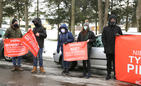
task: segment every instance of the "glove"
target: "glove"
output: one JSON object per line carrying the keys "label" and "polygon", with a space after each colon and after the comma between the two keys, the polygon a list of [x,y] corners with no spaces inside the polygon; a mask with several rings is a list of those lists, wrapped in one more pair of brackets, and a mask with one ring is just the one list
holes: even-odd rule
{"label": "glove", "polygon": [[64,43],[65,45],[69,43],[67,42]]}
{"label": "glove", "polygon": [[116,33],[116,36],[120,36],[120,34],[118,33]]}
{"label": "glove", "polygon": [[57,48],[57,53],[59,53],[59,50]]}

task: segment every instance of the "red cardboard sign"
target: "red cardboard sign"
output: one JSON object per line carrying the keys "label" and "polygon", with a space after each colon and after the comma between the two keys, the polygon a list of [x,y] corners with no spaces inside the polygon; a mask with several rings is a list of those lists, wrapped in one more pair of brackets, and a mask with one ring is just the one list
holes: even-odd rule
{"label": "red cardboard sign", "polygon": [[10,57],[16,57],[24,55],[28,53],[28,49],[22,44],[22,39],[21,38],[17,38],[15,39],[4,39],[4,55]]}
{"label": "red cardboard sign", "polygon": [[115,62],[116,72],[116,76],[117,80],[128,82],[136,84],[141,85],[141,35],[127,35],[123,36],[120,36],[116,38],[115,51]]}
{"label": "red cardboard sign", "polygon": [[88,60],[87,47],[87,42],[78,42],[74,43],[70,43],[66,45],[63,45],[63,49],[64,59],[66,61],[75,61],[84,60]]}
{"label": "red cardboard sign", "polygon": [[30,50],[35,57],[37,57],[38,51],[39,51],[39,47],[34,34],[31,29],[30,31],[29,31],[23,36],[22,41],[23,39],[23,44]]}

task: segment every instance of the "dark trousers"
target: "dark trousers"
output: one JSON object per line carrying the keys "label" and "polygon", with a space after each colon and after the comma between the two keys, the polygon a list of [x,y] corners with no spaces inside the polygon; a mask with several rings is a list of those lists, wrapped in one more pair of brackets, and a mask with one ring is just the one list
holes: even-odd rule
{"label": "dark trousers", "polygon": [[62,54],[61,53],[62,59],[63,69],[67,71],[69,71],[69,62],[68,61],[64,61],[63,50],[61,50]]}
{"label": "dark trousers", "polygon": [[115,55],[113,54],[106,54],[107,60],[107,74],[110,75],[112,71],[112,67],[113,67],[114,77],[115,75]]}
{"label": "dark trousers", "polygon": [[85,76],[88,72],[89,76],[91,73],[91,66],[90,59],[91,49],[92,48],[88,49],[88,60],[83,60],[83,73]]}

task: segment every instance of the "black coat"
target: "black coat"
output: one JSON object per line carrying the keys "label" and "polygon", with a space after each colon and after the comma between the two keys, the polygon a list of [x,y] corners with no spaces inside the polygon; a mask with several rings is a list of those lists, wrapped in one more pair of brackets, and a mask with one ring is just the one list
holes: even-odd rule
{"label": "black coat", "polygon": [[[34,34],[38,43],[39,47],[42,48],[44,47],[44,40],[47,36],[46,31],[46,29],[42,26],[41,21],[38,17],[37,19],[33,19],[40,24],[39,25],[39,26],[34,28],[33,31]],[[36,36],[37,31],[39,33],[39,37]]]}
{"label": "black coat", "polygon": [[83,41],[87,41],[89,38],[88,47],[89,48],[91,48],[96,39],[95,35],[92,31],[88,31],[88,35],[87,33],[88,37],[86,40],[85,38],[82,31],[79,33],[79,35],[77,41],[79,42]]}
{"label": "black coat", "polygon": [[105,27],[104,27],[102,35],[102,40],[104,47],[106,55],[107,54],[114,54],[115,50],[115,37],[118,35],[122,35],[122,32],[120,27],[116,26],[107,26]]}

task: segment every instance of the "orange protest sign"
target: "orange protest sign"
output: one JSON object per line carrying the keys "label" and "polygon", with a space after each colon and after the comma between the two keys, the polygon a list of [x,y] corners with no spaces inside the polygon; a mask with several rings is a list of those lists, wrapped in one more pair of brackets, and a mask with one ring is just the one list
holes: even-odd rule
{"label": "orange protest sign", "polygon": [[126,36],[122,36],[116,37],[115,52],[115,60],[116,76],[117,80],[128,82],[136,84],[141,85],[141,35],[124,35]]}
{"label": "orange protest sign", "polygon": [[70,43],[66,45],[63,45],[63,49],[64,59],[66,61],[73,61],[86,60],[88,59],[87,48],[87,42],[78,42],[74,43]]}
{"label": "orange protest sign", "polygon": [[30,50],[35,57],[37,57],[38,51],[39,51],[39,47],[33,32],[32,31],[31,29],[30,31],[29,31],[23,36],[22,41],[23,39],[23,44]]}
{"label": "orange protest sign", "polygon": [[21,38],[17,38],[15,39],[4,39],[4,55],[10,57],[16,57],[24,55],[28,53],[28,49],[22,44],[22,42]]}

